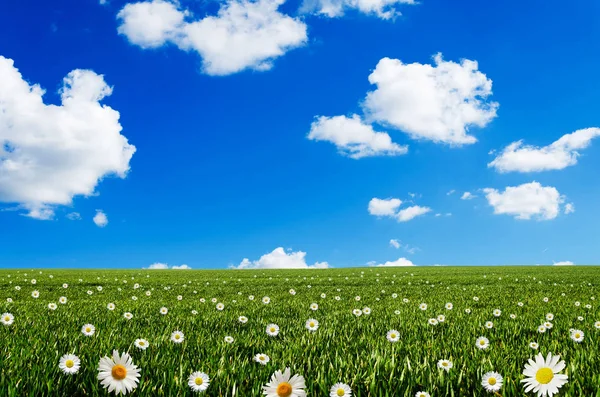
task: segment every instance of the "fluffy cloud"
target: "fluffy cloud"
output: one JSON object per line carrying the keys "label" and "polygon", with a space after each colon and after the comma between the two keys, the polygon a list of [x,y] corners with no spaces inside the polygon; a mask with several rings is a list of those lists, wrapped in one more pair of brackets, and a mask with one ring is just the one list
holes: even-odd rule
{"label": "fluffy cloud", "polygon": [[402,257],[395,261],[388,261],[382,264],[377,264],[371,266],[382,267],[400,267],[415,266],[410,260],[403,257]]}
{"label": "fluffy cloud", "polygon": [[575,264],[573,262],[569,261],[562,261],[560,262],[556,262],[552,265],[555,266],[574,266]]}
{"label": "fluffy cloud", "polygon": [[120,134],[119,113],[108,106],[99,104],[101,100],[112,93],[112,88],[105,83],[103,76],[89,70],[74,70],[66,76],[60,89],[61,105],[46,105],[43,101],[44,90],[37,84],[31,85],[25,81],[12,60],[0,56],[0,202],[17,203],[28,212],[28,216],[39,219],[53,219],[56,205],[70,205],[74,196],[89,196],[95,193],[98,182],[105,176],[114,175],[124,179],[129,169],[129,162],[136,149]]}
{"label": "fluffy cloud", "polygon": [[397,8],[399,4],[416,4],[416,0],[305,0],[301,8],[301,12],[308,12],[326,16],[331,18],[344,16],[345,10],[354,9],[365,14],[374,15],[382,19],[392,19],[397,16],[401,15]]}
{"label": "fluffy cloud", "polygon": [[539,147],[523,144],[523,140],[516,141],[507,146],[493,161],[488,164],[488,167],[493,168],[502,173],[513,172],[535,172],[551,170],[559,170],[576,164],[577,160],[580,155],[579,150],[587,148],[590,144],[593,138],[600,136],[600,128],[588,128],[575,131],[575,132],[563,135],[562,137],[549,145],[543,147]]}
{"label": "fluffy cloud", "polygon": [[389,243],[393,248],[399,249],[401,245],[399,241],[396,239],[391,239]]}
{"label": "fluffy cloud", "polygon": [[148,269],[153,270],[158,270],[167,269],[170,267],[166,264],[162,263],[154,263],[149,266]]}
{"label": "fluffy cloud", "polygon": [[99,227],[105,227],[108,223],[108,219],[106,214],[101,210],[96,210],[96,214],[93,218],[93,222]]}
{"label": "fluffy cloud", "polygon": [[72,212],[68,214],[67,213],[66,217],[71,220],[80,220],[82,219],[80,214],[77,212]]}
{"label": "fluffy cloud", "polygon": [[192,268],[186,264],[183,264],[179,266],[172,266],[171,268],[175,270],[189,270]]}
{"label": "fluffy cloud", "polygon": [[567,203],[564,208],[564,212],[565,214],[569,214],[575,212],[575,208],[573,203]]}
{"label": "fluffy cloud", "polygon": [[396,214],[396,217],[399,222],[405,222],[414,219],[415,217],[423,215],[431,211],[431,208],[414,205],[401,210]]}
{"label": "fluffy cloud", "polygon": [[374,156],[394,156],[406,154],[408,150],[408,146],[403,146],[393,143],[389,135],[385,132],[376,132],[371,125],[364,123],[358,115],[354,114],[349,118],[345,116],[336,116],[332,117],[320,116],[311,124],[311,128],[307,139],[319,141],[328,141],[336,145],[341,153],[351,158],[356,159]]}
{"label": "fluffy cloud", "polygon": [[299,251],[287,253],[282,247],[278,247],[271,252],[262,256],[257,261],[251,261],[246,258],[235,268],[238,269],[307,269],[328,268],[329,266],[327,262],[317,262],[313,265],[308,265],[305,260],[306,252]]}
{"label": "fluffy cloud", "polygon": [[490,188],[483,189],[489,204],[494,207],[494,213],[512,215],[517,219],[521,219],[528,220],[533,218],[539,220],[550,220],[556,218],[565,199],[555,187],[545,187],[536,181],[513,187],[507,187],[503,192]]}
{"label": "fluffy cloud", "polygon": [[369,77],[369,82],[377,86],[376,90],[368,93],[363,105],[368,120],[376,121],[384,125],[394,127],[408,134],[415,139],[424,139],[454,145],[473,144],[477,138],[467,134],[470,127],[483,127],[496,117],[498,103],[486,101],[492,93],[492,81],[479,71],[477,61],[462,60],[460,64],[443,60],[440,53],[434,57],[435,65],[414,63],[406,64],[397,59],[382,58]]}
{"label": "fluffy cloud", "polygon": [[157,48],[167,44],[173,44],[183,51],[195,51],[201,56],[203,72],[210,75],[227,75],[247,69],[262,71],[272,68],[274,59],[283,55],[289,50],[304,45],[307,40],[307,27],[302,21],[279,12],[278,8],[283,4],[284,0],[229,0],[221,6],[216,16],[207,16],[203,19],[193,20],[191,13],[185,10],[180,10],[175,4],[161,0],[126,4],[117,16],[119,23],[118,32],[126,37],[130,42],[143,48]]}
{"label": "fluffy cloud", "polygon": [[469,200],[478,197],[469,192],[464,192],[462,196],[461,195],[461,200]]}
{"label": "fluffy cloud", "polygon": [[396,198],[384,199],[374,198],[370,200],[368,206],[368,210],[371,215],[378,216],[393,216],[402,203],[402,200]]}

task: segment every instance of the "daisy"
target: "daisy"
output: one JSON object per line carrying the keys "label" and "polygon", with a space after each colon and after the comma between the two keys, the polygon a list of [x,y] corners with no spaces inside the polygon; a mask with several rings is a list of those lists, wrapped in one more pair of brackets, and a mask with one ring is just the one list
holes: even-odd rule
{"label": "daisy", "polygon": [[193,315],[197,315],[198,314],[197,310],[192,310],[191,313]]}
{"label": "daisy", "polygon": [[584,335],[583,331],[577,330],[573,330],[570,336],[572,340],[578,343],[581,343],[583,340],[584,339]]}
{"label": "daisy", "polygon": [[430,397],[430,394],[424,391],[420,391],[415,394],[415,397]]}
{"label": "daisy", "polygon": [[445,320],[445,316],[443,315],[439,315],[438,314],[437,319],[440,322],[444,322]]}
{"label": "daisy", "polygon": [[358,309],[353,309],[353,314],[357,317],[361,316],[362,314],[362,310]]}
{"label": "daisy", "polygon": [[57,306],[55,303],[49,303],[48,306],[49,309],[52,310],[56,310]]}
{"label": "daisy", "polygon": [[596,329],[600,329],[600,321],[596,321],[594,324],[594,326]]}
{"label": "daisy", "polygon": [[541,333],[545,333],[547,329],[544,325],[540,325],[538,328],[538,332]]}
{"label": "daisy", "polygon": [[266,331],[267,335],[272,336],[277,336],[279,332],[279,326],[275,324],[269,324],[266,329]]}
{"label": "daisy", "polygon": [[580,316],[577,317],[578,321],[584,321],[584,317]]}
{"label": "daisy", "polygon": [[86,336],[90,336],[94,335],[95,331],[95,327],[91,324],[87,324],[82,327],[81,332]]}
{"label": "daisy", "polygon": [[355,296],[355,301],[360,301],[361,297],[359,296]]}
{"label": "daisy", "polygon": [[64,304],[68,303],[67,302],[67,298],[63,296],[62,295],[59,299],[59,303]]}
{"label": "daisy", "polygon": [[448,310],[452,310],[453,308],[453,304],[451,303],[446,303],[445,308]]}
{"label": "daisy", "polygon": [[177,298],[178,301],[180,301],[184,298],[183,297],[182,295],[178,295]]}
{"label": "daisy", "polygon": [[420,310],[421,310],[425,311],[427,308],[427,304],[425,303],[421,303],[419,306]]}
{"label": "daisy", "polygon": [[318,310],[318,304],[316,303],[311,303],[310,308],[313,312],[314,311]]}
{"label": "daisy", "polygon": [[488,321],[485,323],[485,327],[488,329],[489,329],[493,328],[494,324],[492,323],[494,322]]}
{"label": "daisy", "polygon": [[482,385],[486,391],[491,392],[497,392],[502,388],[503,377],[499,373],[495,372],[489,372],[484,374],[482,378]]}
{"label": "daisy", "polygon": [[551,313],[547,313],[546,316],[546,320],[548,321],[552,321],[554,319],[554,315]]}
{"label": "daisy", "polygon": [[519,302],[516,304],[520,307],[523,307],[524,306],[523,302]]}
{"label": "daisy", "polygon": [[69,288],[68,287],[68,283],[67,285],[66,283],[61,286],[65,289]]}
{"label": "daisy", "polygon": [[539,344],[536,342],[530,342],[529,345],[530,348],[534,350],[537,350],[539,348]]}
{"label": "daisy", "polygon": [[225,336],[224,340],[225,342],[230,344],[234,342],[234,338],[230,336]]}
{"label": "daisy", "polygon": [[438,368],[445,370],[447,373],[453,366],[452,362],[448,360],[442,359],[443,360],[439,360],[437,364]]}
{"label": "daisy", "polygon": [[512,319],[516,319],[517,315],[516,317],[516,314],[511,314],[508,316]]}
{"label": "daisy", "polygon": [[113,310],[115,309],[115,305],[114,303],[110,303],[107,305],[107,309],[112,311]]}
{"label": "daisy", "polygon": [[35,290],[34,290],[31,295],[34,298],[39,298],[40,295],[39,291]]}
{"label": "daisy", "polygon": [[64,354],[60,359],[59,364],[59,368],[66,374],[73,374],[77,373],[80,367],[80,359],[76,355],[70,354]]}
{"label": "daisy", "polygon": [[543,324],[547,329],[551,329],[553,326],[554,325],[550,322],[546,322]]}
{"label": "daisy", "polygon": [[240,316],[238,319],[240,323],[244,324],[247,323],[248,319],[248,318],[244,316]]}
{"label": "daisy", "polygon": [[324,293],[323,293],[319,296],[323,299],[327,298],[326,297],[326,294]]}
{"label": "daisy", "polygon": [[260,353],[254,356],[254,361],[263,365],[266,365],[270,360],[269,356],[265,354]]}
{"label": "daisy", "polygon": [[472,313],[471,312],[471,309],[467,308],[466,310],[465,308],[465,313],[468,314]]}
{"label": "daisy", "polygon": [[251,301],[252,301],[256,298],[252,295],[251,295],[247,298]]}
{"label": "daisy", "polygon": [[437,325],[438,325],[438,320],[435,318],[430,318],[428,321],[429,324],[434,326]]}
{"label": "daisy", "polygon": [[219,303],[216,306],[216,308],[218,311],[222,311],[224,309],[224,305],[223,303]]}
{"label": "daisy", "polygon": [[113,350],[112,357],[104,357],[100,359],[98,367],[98,379],[104,388],[108,388],[109,393],[115,391],[115,394],[126,394],[136,388],[139,381],[140,371],[137,366],[133,364],[132,358],[127,353],[123,353],[120,357],[118,351]]}
{"label": "daisy", "polygon": [[269,304],[271,300],[268,296],[266,296],[262,298],[262,303],[265,304]]}
{"label": "daisy", "polygon": [[165,315],[168,313],[168,308],[164,307],[161,307],[160,310],[160,314]]}
{"label": "daisy", "polygon": [[368,307],[364,307],[362,311],[363,313],[363,314],[367,315],[371,314],[371,309]]}
{"label": "daisy", "polygon": [[528,378],[521,380],[525,385],[525,392],[533,391],[540,397],[550,397],[558,393],[558,389],[568,382],[568,376],[563,374],[559,374],[566,366],[565,361],[560,361],[560,355],[553,356],[550,352],[545,359],[542,354],[536,355],[535,360],[529,359],[522,374]]}
{"label": "daisy", "polygon": [[401,314],[400,310],[396,310],[393,312],[397,315],[400,315]]}
{"label": "daisy", "polygon": [[389,342],[397,342],[399,339],[399,335],[398,331],[391,329],[393,330],[388,331],[386,337]]}
{"label": "daisy", "polygon": [[292,378],[290,368],[286,368],[283,373],[280,371],[276,371],[271,377],[270,382],[263,386],[263,394],[267,397],[306,397],[306,392],[304,391],[305,385],[304,378],[300,375],[294,375]]}
{"label": "daisy", "polygon": [[6,326],[13,324],[14,320],[14,316],[10,313],[4,313],[1,318],[0,321]]}
{"label": "daisy", "polygon": [[335,383],[330,390],[330,397],[351,397],[352,395],[351,389],[348,384],[340,383]]}
{"label": "daisy", "polygon": [[479,301],[479,297],[475,296],[474,295],[473,299],[476,303],[477,302]]}
{"label": "daisy", "polygon": [[191,374],[188,379],[188,384],[192,391],[197,392],[204,392],[208,388],[210,381],[208,375],[202,372],[198,371]]}
{"label": "daisy", "polygon": [[317,330],[319,326],[319,322],[317,320],[313,319],[309,319],[308,321],[307,319],[305,326],[308,330],[313,332]]}
{"label": "daisy", "polygon": [[136,339],[134,343],[134,344],[137,348],[141,350],[145,350],[148,348],[149,344],[149,343],[147,340],[143,339]]}
{"label": "daisy", "polygon": [[175,343],[182,343],[184,340],[184,334],[180,331],[174,331],[171,335],[170,340]]}
{"label": "daisy", "polygon": [[489,341],[486,337],[482,336],[476,339],[476,347],[482,350],[486,350],[489,346]]}
{"label": "daisy", "polygon": [[211,302],[213,303],[217,303],[217,298],[211,298]]}
{"label": "daisy", "polygon": [[129,312],[125,312],[127,313],[124,313],[124,318],[127,318],[125,319],[130,320],[133,316],[133,314]]}
{"label": "daisy", "polygon": [[496,309],[493,311],[493,315],[496,317],[500,317],[501,315],[501,311],[500,309]]}

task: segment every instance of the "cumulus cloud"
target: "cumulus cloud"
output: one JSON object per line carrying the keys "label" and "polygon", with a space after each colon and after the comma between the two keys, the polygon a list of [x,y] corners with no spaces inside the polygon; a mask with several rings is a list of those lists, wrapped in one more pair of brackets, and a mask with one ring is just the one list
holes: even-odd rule
{"label": "cumulus cloud", "polygon": [[573,262],[569,261],[562,261],[560,262],[556,262],[552,265],[555,266],[574,266],[575,264]]}
{"label": "cumulus cloud", "polygon": [[565,202],[565,197],[559,193],[555,187],[548,186],[546,188],[536,181],[513,187],[506,187],[503,192],[490,188],[483,189],[488,202],[494,209],[494,214],[505,214],[514,216],[517,219],[529,220],[533,218],[537,220],[550,220],[556,218],[560,212],[561,206]]}
{"label": "cumulus cloud", "polygon": [[396,239],[391,239],[389,243],[393,248],[399,249],[401,245],[399,241]]}
{"label": "cumulus cloud", "polygon": [[96,214],[93,218],[93,222],[99,227],[105,227],[108,223],[108,219],[106,214],[101,210],[96,210]]}
{"label": "cumulus cloud", "polygon": [[72,212],[68,214],[67,213],[66,217],[71,220],[80,220],[82,219],[80,214],[77,212]]}
{"label": "cumulus cloud", "polygon": [[394,261],[388,261],[382,264],[371,264],[371,266],[382,267],[399,267],[416,266],[410,260],[403,257],[400,258]]}
{"label": "cumulus cloud", "polygon": [[175,265],[171,267],[172,269],[177,270],[189,270],[192,268],[186,264],[181,264],[183,265],[177,266]]}
{"label": "cumulus cloud", "polygon": [[368,206],[368,210],[371,215],[378,216],[393,216],[402,203],[402,200],[396,198],[382,199],[374,198],[370,200]]}
{"label": "cumulus cloud", "polygon": [[409,5],[416,4],[416,0],[304,0],[300,12],[313,13],[332,18],[343,16],[347,10],[353,9],[368,15],[374,15],[382,19],[391,19],[402,14],[398,9],[399,4],[405,4]]}
{"label": "cumulus cloud", "polygon": [[203,72],[209,75],[228,75],[247,69],[262,71],[272,69],[274,60],[292,49],[304,45],[307,40],[307,26],[299,19],[283,14],[277,10],[285,0],[229,0],[222,4],[216,16],[208,16],[197,20],[189,11],[180,9],[176,4],[161,0],[155,0],[126,4],[117,15],[119,23],[118,32],[123,35],[133,44],[145,49],[160,47],[167,44],[172,44],[184,51],[192,51],[200,54]]}
{"label": "cumulus cloud", "polygon": [[478,197],[469,192],[464,192],[462,196],[461,195],[461,200],[469,200]]}
{"label": "cumulus cloud", "polygon": [[101,105],[99,101],[112,94],[112,88],[106,84],[103,77],[90,70],[73,70],[64,79],[60,89],[61,105],[46,105],[43,100],[44,90],[37,84],[30,85],[14,66],[13,60],[0,56],[0,202],[17,203],[30,217],[44,220],[53,219],[55,206],[60,205],[70,205],[74,196],[91,196],[102,178],[112,175],[124,178],[129,170],[129,162],[136,149],[121,133],[122,128],[119,122],[120,113],[105,105]]}
{"label": "cumulus cloud", "polygon": [[425,214],[431,211],[431,208],[414,205],[401,210],[396,214],[396,217],[399,222],[405,222],[414,219],[414,218]]}
{"label": "cumulus cloud", "polygon": [[317,269],[328,268],[329,264],[326,262],[317,262],[312,265],[308,265],[305,260],[306,252],[299,251],[295,252],[286,252],[283,247],[278,247],[271,252],[262,256],[258,260],[252,261],[245,257],[238,266],[233,267],[237,269]]}
{"label": "cumulus cloud", "polygon": [[383,156],[396,156],[408,153],[408,147],[399,145],[393,142],[389,135],[385,132],[376,132],[372,125],[364,123],[358,115],[355,114],[350,117],[342,116],[336,116],[332,117],[320,116],[311,124],[311,128],[307,139],[318,141],[328,141],[336,145],[340,153],[354,159],[359,159],[364,157]]}
{"label": "cumulus cloud", "polygon": [[453,145],[473,144],[477,139],[467,133],[471,127],[484,127],[494,119],[499,106],[497,102],[488,101],[488,97],[492,94],[492,80],[478,70],[478,62],[464,59],[459,63],[443,60],[441,53],[434,56],[435,65],[415,63],[405,65],[401,60],[386,58],[381,59],[369,77],[369,82],[377,86],[376,90],[368,93],[363,105],[368,121],[375,121],[383,125],[396,128],[406,133],[414,139],[422,139]]}
{"label": "cumulus cloud", "polygon": [[167,269],[170,267],[166,264],[162,263],[154,263],[149,266],[148,269],[153,270],[160,270]]}
{"label": "cumulus cloud", "polygon": [[524,145],[523,140],[516,141],[507,146],[493,161],[488,164],[488,167],[493,168],[502,173],[513,172],[537,172],[551,170],[559,170],[576,164],[580,153],[577,151],[588,147],[594,138],[600,136],[600,128],[588,128],[578,130],[572,133],[564,135],[559,139],[549,145],[543,147],[539,147],[530,145]]}

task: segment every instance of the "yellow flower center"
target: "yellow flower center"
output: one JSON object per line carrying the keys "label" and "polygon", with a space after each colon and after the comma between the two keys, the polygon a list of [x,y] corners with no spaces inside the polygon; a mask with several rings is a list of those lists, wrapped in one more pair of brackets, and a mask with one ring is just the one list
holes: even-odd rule
{"label": "yellow flower center", "polygon": [[485,341],[483,340],[481,340],[480,343],[480,345],[485,345]]}
{"label": "yellow flower center", "polygon": [[140,341],[139,344],[140,346],[144,346],[146,344],[142,341]]}
{"label": "yellow flower center", "polygon": [[118,364],[113,367],[111,373],[113,378],[117,380],[122,380],[126,378],[127,374],[127,369],[122,365]]}
{"label": "yellow flower center", "polygon": [[495,378],[492,377],[488,379],[488,384],[492,386],[494,386],[497,382]]}
{"label": "yellow flower center", "polygon": [[9,316],[5,316],[4,320],[7,322],[10,321],[10,317]]}
{"label": "yellow flower center", "polygon": [[292,386],[287,382],[283,382],[278,385],[278,386],[276,391],[278,396],[281,397],[289,397],[292,393]]}
{"label": "yellow flower center", "polygon": [[91,328],[90,327],[86,327],[85,331],[86,329],[86,332],[90,333],[88,332],[91,332]]}
{"label": "yellow flower center", "polygon": [[265,359],[265,356],[261,355],[260,357],[259,355],[259,360],[262,361],[266,360]]}
{"label": "yellow flower center", "polygon": [[314,327],[315,325],[315,323],[313,322],[311,322],[309,323],[310,327]]}
{"label": "yellow flower center", "polygon": [[396,338],[396,334],[394,333],[393,333],[389,336],[392,338]]}
{"label": "yellow flower center", "polygon": [[344,389],[340,388],[338,388],[336,392],[337,396],[345,396],[345,394],[346,394]]}
{"label": "yellow flower center", "polygon": [[178,334],[176,334],[175,337],[175,339],[179,340],[180,339],[180,335]]}
{"label": "yellow flower center", "polygon": [[271,327],[270,330],[270,332],[274,333],[276,330],[275,328]]}
{"label": "yellow flower center", "polygon": [[580,334],[578,333],[576,333],[575,336],[576,338],[580,338]]}
{"label": "yellow flower center", "polygon": [[72,368],[74,365],[74,361],[70,359],[69,359],[65,361],[65,366],[68,368]]}
{"label": "yellow flower center", "polygon": [[448,365],[448,363],[447,362],[443,362],[442,365],[442,366],[447,367]]}
{"label": "yellow flower center", "polygon": [[536,380],[541,384],[549,384],[554,377],[554,374],[552,370],[548,367],[544,367],[544,368],[539,369],[536,374]]}
{"label": "yellow flower center", "polygon": [[195,381],[195,384],[199,386],[203,384],[204,381],[203,380],[201,377],[196,377],[194,383]]}

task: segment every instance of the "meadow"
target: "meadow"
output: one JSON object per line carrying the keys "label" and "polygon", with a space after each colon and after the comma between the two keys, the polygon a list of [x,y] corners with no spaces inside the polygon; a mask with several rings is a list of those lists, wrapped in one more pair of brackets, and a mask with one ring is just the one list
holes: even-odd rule
{"label": "meadow", "polygon": [[[10,324],[0,324],[0,396],[111,396],[98,379],[99,360],[115,351],[128,352],[141,375],[133,396],[184,396],[197,395],[188,384],[190,374],[200,370],[210,378],[204,396],[261,396],[274,371],[287,368],[305,378],[307,396],[329,396],[333,385],[340,382],[348,385],[353,396],[412,397],[422,391],[431,396],[536,396],[532,391],[526,393],[522,381],[525,364],[538,353],[558,355],[566,364],[560,373],[568,375],[568,382],[557,391],[559,396],[600,397],[600,267],[403,267],[302,270],[0,270],[0,312],[14,316]],[[483,375],[493,370],[504,378],[500,390],[488,393],[481,383]],[[63,373],[58,363],[64,354],[75,354],[80,360],[80,369],[74,374]],[[276,336],[268,335],[268,324],[276,324],[280,330]],[[448,360],[453,366],[447,371],[438,367],[439,360]],[[486,349],[475,346],[480,336],[490,341]],[[175,330],[184,334],[181,344],[171,341]],[[83,325],[92,324],[95,331],[89,337],[83,333]],[[254,359],[259,353],[270,357],[264,365]],[[142,351],[134,341],[144,339],[149,347]],[[572,330],[582,331],[576,339]],[[310,328],[309,319],[317,320]]]}

